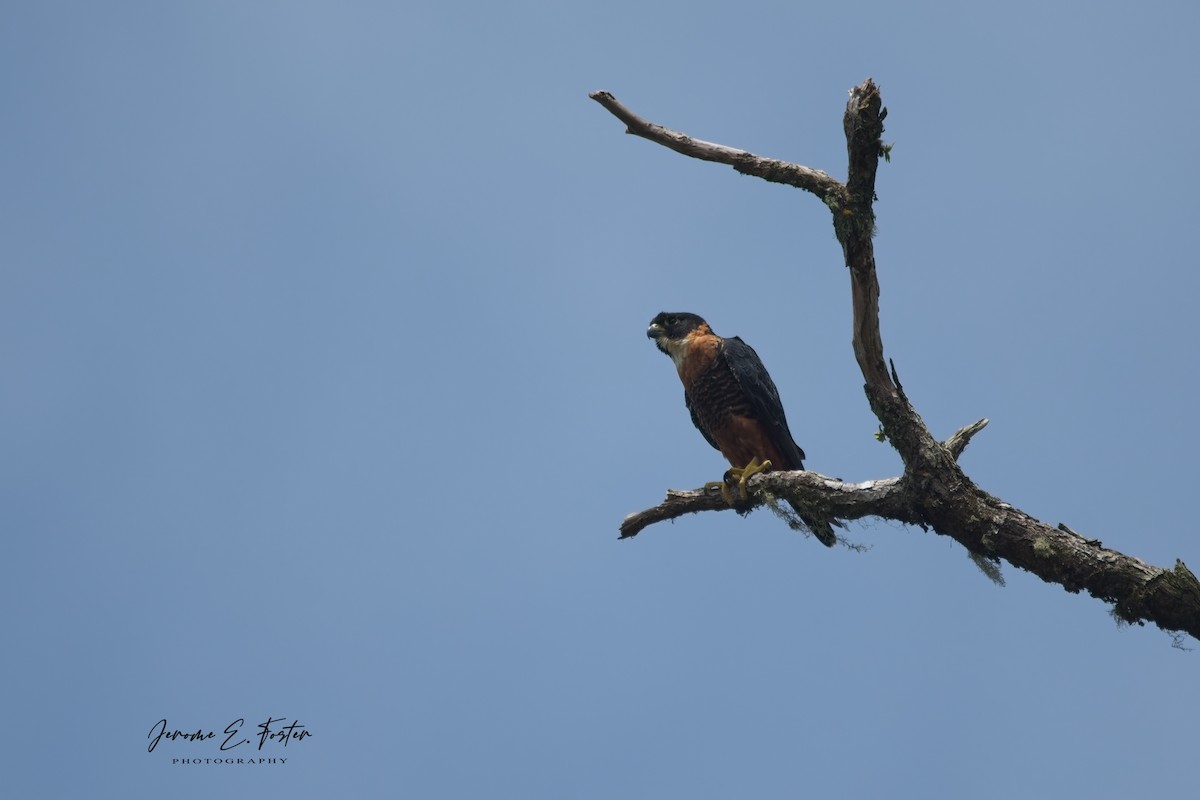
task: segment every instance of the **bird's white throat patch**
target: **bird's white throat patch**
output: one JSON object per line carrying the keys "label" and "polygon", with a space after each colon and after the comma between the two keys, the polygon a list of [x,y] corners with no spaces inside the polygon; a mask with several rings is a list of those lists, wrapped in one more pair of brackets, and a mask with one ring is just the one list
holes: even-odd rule
{"label": "bird's white throat patch", "polygon": [[684,361],[688,352],[688,345],[685,340],[682,341],[666,341],[664,345],[667,353],[672,359],[678,372],[682,373]]}

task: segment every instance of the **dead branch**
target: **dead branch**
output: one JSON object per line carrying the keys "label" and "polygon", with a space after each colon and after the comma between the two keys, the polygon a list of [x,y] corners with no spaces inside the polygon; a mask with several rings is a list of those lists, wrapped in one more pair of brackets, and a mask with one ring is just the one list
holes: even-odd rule
{"label": "dead branch", "polygon": [[589,95],[627,125],[627,133],[642,137],[693,158],[730,165],[740,173],[807,190],[824,199],[830,191],[840,187],[840,183],[824,172],[788,162],[758,156],[748,152],[701,140],[647,121],[630,111],[606,91],[596,91]]}
{"label": "dead branch", "polygon": [[715,491],[693,490],[668,490],[666,499],[658,506],[628,515],[620,526],[621,538],[631,538],[651,524],[703,511],[735,510],[745,512],[765,503],[773,496],[819,505],[830,516],[845,521],[875,516],[897,519],[907,517],[909,522],[917,522],[917,518],[906,512],[900,477],[850,484],[809,471],[794,472],[775,472],[754,476],[749,482],[752,501],[742,508],[731,508]]}
{"label": "dead branch", "polygon": [[821,517],[843,521],[872,516],[921,526],[957,540],[977,559],[1000,559],[1074,592],[1084,591],[1113,605],[1117,617],[1130,623],[1152,622],[1167,631],[1182,631],[1200,639],[1200,582],[1180,560],[1170,569],[1158,568],[1108,548],[1065,527],[1049,526],[976,487],[956,462],[971,438],[988,424],[986,418],[959,430],[943,443],[936,440],[911,404],[885,358],[879,323],[879,286],[873,251],[875,179],[880,157],[887,151],[882,141],[885,113],[878,87],[870,79],[851,90],[843,121],[847,141],[849,170],[844,184],[824,172],[694,138],[647,121],[625,107],[606,91],[589,95],[627,126],[627,131],[694,158],[728,164],[740,172],[809,191],[822,200],[832,213],[834,226],[851,279],[853,349],[865,382],[864,391],[887,439],[896,448],[905,466],[904,476],[852,485],[810,472],[767,473],[749,480],[750,498],[746,506],[732,509],[716,494],[702,490],[669,492],[663,504],[627,516],[620,526],[621,538],[633,537],[650,524],[701,511],[733,510],[743,513],[778,496],[819,510]]}
{"label": "dead branch", "polygon": [[975,434],[980,431],[989,424],[988,418],[983,418],[972,424],[964,427],[955,432],[944,444],[946,448],[956,460],[959,457]]}

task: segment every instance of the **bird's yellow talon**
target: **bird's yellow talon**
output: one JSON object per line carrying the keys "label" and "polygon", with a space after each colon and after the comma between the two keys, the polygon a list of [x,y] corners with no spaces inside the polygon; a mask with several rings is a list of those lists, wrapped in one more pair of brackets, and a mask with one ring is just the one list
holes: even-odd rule
{"label": "bird's yellow talon", "polygon": [[705,489],[710,492],[712,487],[718,487],[726,503],[732,506],[744,503],[748,498],[747,480],[757,474],[764,473],[770,470],[772,465],[770,459],[760,462],[755,457],[745,468],[732,467],[726,471],[723,481],[706,483]]}
{"label": "bird's yellow talon", "polygon": [[754,475],[767,472],[771,468],[771,464],[770,460],[765,460],[760,463],[756,457],[745,467],[738,471],[740,474],[738,481],[738,495],[741,500],[745,500],[748,496],[748,491],[746,487],[747,480]]}

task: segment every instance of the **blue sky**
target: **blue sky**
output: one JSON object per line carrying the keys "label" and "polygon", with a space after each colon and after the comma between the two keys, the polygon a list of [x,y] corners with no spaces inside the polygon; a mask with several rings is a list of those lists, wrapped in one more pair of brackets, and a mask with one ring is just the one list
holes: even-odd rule
{"label": "blue sky", "polygon": [[[877,442],[850,346],[848,283],[826,211],[813,197],[685,158],[625,134],[586,93],[603,87],[642,115],[693,135],[845,175],[841,115],[848,89],[870,75],[882,86],[894,159],[880,169],[877,242],[885,344],[913,401],[938,436],[989,416],[962,463],[980,485],[1046,522],[1061,523],[1156,565],[1200,564],[1189,487],[1200,436],[1193,424],[1198,154],[1192,86],[1200,11],[1190,3],[831,4],[109,3],[9,4],[0,31],[0,81],[5,119],[0,168],[0,520],[7,544],[0,585],[7,620],[3,794],[22,797],[271,795],[281,797],[1111,797],[1194,792],[1199,659],[1155,629],[1117,627],[1104,605],[1011,569],[998,589],[948,539],[887,523],[855,524],[848,534],[869,551],[826,550],[765,513],[690,516],[618,543],[623,515],[719,476],[726,466],[690,425],[672,367],[643,336],[658,310],[690,310],[754,345],[771,370],[811,469],[856,481],[899,474],[896,453]],[[147,753],[150,727],[214,730],[271,717],[300,721],[312,737],[254,752],[286,765],[174,764],[222,755],[213,742],[164,741]]]}

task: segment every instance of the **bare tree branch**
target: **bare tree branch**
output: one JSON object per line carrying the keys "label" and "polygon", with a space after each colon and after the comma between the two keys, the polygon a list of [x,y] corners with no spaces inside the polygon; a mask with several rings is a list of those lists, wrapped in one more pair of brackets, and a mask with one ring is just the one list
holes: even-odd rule
{"label": "bare tree branch", "polygon": [[666,499],[658,506],[628,515],[620,526],[621,538],[631,538],[651,524],[702,511],[732,510],[744,513],[768,502],[773,497],[792,499],[804,504],[819,504],[823,514],[842,520],[851,520],[877,516],[914,522],[920,521],[906,509],[900,477],[850,484],[813,472],[799,471],[795,472],[775,472],[754,476],[748,483],[752,499],[743,507],[730,507],[716,491],[694,490],[668,490]]}
{"label": "bare tree branch", "polygon": [[989,424],[988,418],[983,418],[972,424],[964,427],[955,432],[944,444],[945,447],[956,460],[959,457],[975,434],[980,431]]}
{"label": "bare tree branch", "polygon": [[589,95],[627,125],[627,131],[694,158],[728,164],[740,172],[810,191],[828,206],[851,279],[853,347],[871,409],[905,465],[903,476],[853,485],[809,472],[783,472],[754,476],[747,484],[751,493],[746,505],[731,509],[715,492],[672,490],[662,504],[628,516],[621,524],[621,538],[633,537],[650,524],[701,511],[732,510],[743,513],[779,498],[791,500],[820,519],[849,520],[872,516],[921,526],[959,541],[979,563],[1000,559],[1074,592],[1084,591],[1113,604],[1116,617],[1131,623],[1151,622],[1168,631],[1182,631],[1200,639],[1200,582],[1180,560],[1170,569],[1158,568],[1100,545],[1063,525],[1050,527],[980,489],[963,472],[956,461],[973,436],[987,425],[987,418],[960,429],[943,443],[937,441],[910,403],[885,355],[879,326],[879,287],[873,251],[875,179],[880,157],[888,152],[882,140],[885,113],[878,87],[870,79],[851,90],[843,121],[847,141],[849,168],[845,184],[820,171],[694,138],[646,121],[626,108],[606,91]]}
{"label": "bare tree branch", "polygon": [[596,91],[589,95],[627,125],[627,133],[648,139],[690,157],[730,165],[740,173],[806,190],[824,199],[830,191],[837,189],[842,185],[826,173],[800,165],[755,155],[749,152],[697,139],[645,120],[625,107],[607,91]]}
{"label": "bare tree branch", "polygon": [[649,509],[627,515],[620,525],[620,538],[631,538],[648,526],[655,523],[702,511],[717,510],[733,510],[724,501],[718,493],[706,491],[702,489],[692,490],[679,490],[669,489],[663,503]]}

